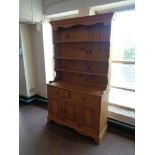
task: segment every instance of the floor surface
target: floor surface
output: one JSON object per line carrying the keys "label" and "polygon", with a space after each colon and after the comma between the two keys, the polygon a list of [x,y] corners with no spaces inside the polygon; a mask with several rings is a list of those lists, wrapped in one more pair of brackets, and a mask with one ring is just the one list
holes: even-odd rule
{"label": "floor surface", "polygon": [[135,149],[135,144],[134,140],[128,139],[119,135],[113,133],[108,131],[105,136],[101,144],[100,145],[96,145],[92,139],[81,135],[70,129],[54,124],[56,123],[48,122],[47,124],[47,109],[46,105],[39,105],[36,104],[32,105],[20,105],[19,114],[19,121],[20,119],[19,128],[20,131],[19,136],[19,149],[20,155],[134,155]]}

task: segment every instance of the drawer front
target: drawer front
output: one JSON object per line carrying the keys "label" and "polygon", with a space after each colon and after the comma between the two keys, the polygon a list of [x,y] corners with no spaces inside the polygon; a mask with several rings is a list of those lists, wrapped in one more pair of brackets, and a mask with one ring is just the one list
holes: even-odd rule
{"label": "drawer front", "polygon": [[49,86],[48,89],[48,96],[60,97],[59,96],[61,97],[68,98],[69,98],[69,91],[63,89],[52,87]]}
{"label": "drawer front", "polygon": [[99,105],[100,101],[99,103],[100,99],[99,97],[98,97],[87,95],[79,93],[73,92],[70,93],[71,100],[76,101],[81,103],[85,103],[93,106],[96,105],[94,106]]}

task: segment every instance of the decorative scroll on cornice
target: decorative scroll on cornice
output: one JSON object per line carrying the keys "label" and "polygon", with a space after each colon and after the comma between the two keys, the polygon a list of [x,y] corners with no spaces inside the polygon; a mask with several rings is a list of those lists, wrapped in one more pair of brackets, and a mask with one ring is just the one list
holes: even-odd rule
{"label": "decorative scroll on cornice", "polygon": [[65,28],[74,26],[75,25],[92,25],[98,23],[104,23],[105,25],[109,25],[111,24],[111,20],[113,15],[113,13],[106,13],[108,14],[97,15],[82,17],[75,18],[71,19],[62,20],[58,21],[53,21],[51,22],[52,26],[52,28],[56,30],[57,28],[61,27]]}

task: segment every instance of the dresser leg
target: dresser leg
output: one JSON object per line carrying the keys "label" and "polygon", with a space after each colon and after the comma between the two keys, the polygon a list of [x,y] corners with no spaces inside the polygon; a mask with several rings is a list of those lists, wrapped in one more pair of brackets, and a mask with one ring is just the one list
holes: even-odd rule
{"label": "dresser leg", "polygon": [[95,138],[94,139],[95,143],[99,145],[102,141],[102,138],[101,137],[97,137]]}
{"label": "dresser leg", "polygon": [[106,124],[102,131],[100,135],[94,138],[94,140],[96,144],[100,144],[101,143],[103,138],[105,135],[107,131],[107,124]]}

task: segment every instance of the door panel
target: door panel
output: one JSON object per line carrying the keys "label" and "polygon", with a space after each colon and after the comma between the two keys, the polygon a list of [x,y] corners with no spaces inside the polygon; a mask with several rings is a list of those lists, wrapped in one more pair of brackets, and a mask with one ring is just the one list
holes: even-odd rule
{"label": "door panel", "polygon": [[48,102],[48,111],[49,115],[54,116],[52,117],[59,118],[60,120],[61,116],[61,107],[59,99],[51,97],[49,97]]}
{"label": "door panel", "polygon": [[77,125],[77,112],[76,103],[68,100],[64,100],[64,114],[65,112],[64,119],[65,121],[73,125]]}
{"label": "door panel", "polygon": [[86,131],[93,133],[98,133],[99,117],[99,109],[95,107],[87,106],[86,104],[82,104],[81,109],[81,127]]}

